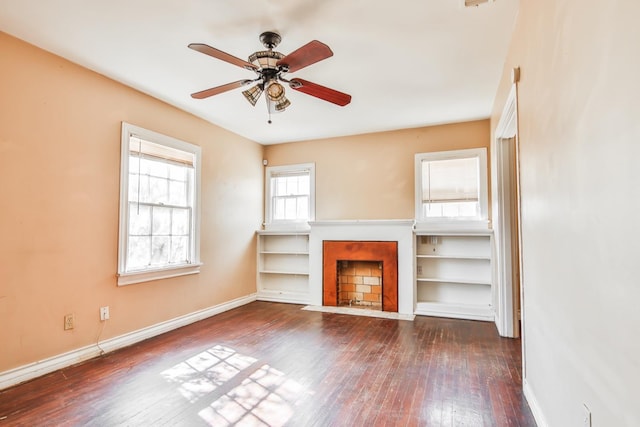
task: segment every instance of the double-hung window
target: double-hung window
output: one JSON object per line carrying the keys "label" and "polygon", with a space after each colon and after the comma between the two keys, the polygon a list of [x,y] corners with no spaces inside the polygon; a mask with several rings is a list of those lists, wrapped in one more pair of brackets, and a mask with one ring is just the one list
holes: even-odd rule
{"label": "double-hung window", "polygon": [[306,227],[309,221],[314,220],[315,204],[315,167],[313,163],[271,167],[267,167],[265,180],[266,184],[265,223],[266,228]]}
{"label": "double-hung window", "polygon": [[487,206],[487,157],[485,148],[416,154],[416,220],[421,223],[431,224],[451,222],[459,225],[463,223],[486,226],[488,217]]}
{"label": "double-hung window", "polygon": [[119,285],[195,273],[199,272],[199,205],[200,147],[123,122],[122,131],[120,221],[118,280]]}

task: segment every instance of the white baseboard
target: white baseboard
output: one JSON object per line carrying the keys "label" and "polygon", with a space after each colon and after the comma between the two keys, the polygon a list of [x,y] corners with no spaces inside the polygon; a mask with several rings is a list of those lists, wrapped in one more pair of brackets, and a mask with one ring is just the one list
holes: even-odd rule
{"label": "white baseboard", "polygon": [[527,379],[523,379],[523,392],[531,410],[538,427],[547,427],[549,426],[536,398],[534,393],[526,380]]}
{"label": "white baseboard", "polygon": [[427,302],[417,302],[415,307],[414,314],[419,315],[460,319],[484,321],[494,322],[495,318],[493,311],[490,306],[484,306],[469,304],[441,303]]}
{"label": "white baseboard", "polygon": [[58,370],[98,356],[103,352],[110,352],[190,324],[255,301],[256,301],[256,293],[239,298],[147,327],[74,350],[0,373],[0,390]]}
{"label": "white baseboard", "polygon": [[308,292],[292,292],[276,291],[262,290],[258,292],[256,297],[258,301],[277,302],[296,304],[300,304],[307,305],[309,302],[309,297]]}

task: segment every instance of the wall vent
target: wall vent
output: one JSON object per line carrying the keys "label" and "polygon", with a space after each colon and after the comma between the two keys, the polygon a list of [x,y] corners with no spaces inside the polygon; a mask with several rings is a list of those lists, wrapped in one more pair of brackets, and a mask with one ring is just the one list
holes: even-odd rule
{"label": "wall vent", "polygon": [[476,7],[483,4],[488,3],[495,1],[496,0],[461,0],[463,7]]}

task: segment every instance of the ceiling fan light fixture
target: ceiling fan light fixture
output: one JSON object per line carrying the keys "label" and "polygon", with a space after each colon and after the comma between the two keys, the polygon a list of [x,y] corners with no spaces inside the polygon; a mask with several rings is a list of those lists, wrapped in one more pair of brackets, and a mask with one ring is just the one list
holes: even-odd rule
{"label": "ceiling fan light fixture", "polygon": [[254,86],[249,89],[242,92],[242,93],[249,102],[254,106],[255,106],[257,101],[263,92],[262,88],[259,84]]}
{"label": "ceiling fan light fixture", "polygon": [[285,94],[285,90],[283,86],[277,82],[273,81],[266,89],[266,97],[268,109],[270,113],[278,113],[284,111],[287,107],[291,105],[290,101],[286,98]]}
{"label": "ceiling fan light fixture", "polygon": [[276,82],[273,82],[268,86],[267,91],[267,95],[269,99],[275,102],[279,101],[282,98],[284,98],[284,87],[280,84]]}
{"label": "ceiling fan light fixture", "polygon": [[291,105],[291,103],[284,95],[276,102],[275,107],[276,112],[281,112]]}

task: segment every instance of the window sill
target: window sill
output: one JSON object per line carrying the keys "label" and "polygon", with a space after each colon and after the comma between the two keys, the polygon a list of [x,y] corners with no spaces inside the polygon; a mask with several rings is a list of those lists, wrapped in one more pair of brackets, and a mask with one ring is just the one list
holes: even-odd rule
{"label": "window sill", "polygon": [[118,286],[122,286],[162,279],[200,273],[200,268],[203,263],[193,263],[195,264],[182,265],[182,266],[158,269],[154,270],[148,270],[124,273],[118,273]]}
{"label": "window sill", "polygon": [[264,224],[264,230],[269,231],[309,231],[310,227],[309,222],[305,221],[304,222],[274,223]]}
{"label": "window sill", "polygon": [[445,230],[450,231],[487,231],[491,230],[490,223],[488,220],[477,220],[473,221],[459,220],[441,220],[425,221],[416,220],[415,229],[422,231],[441,231]]}

